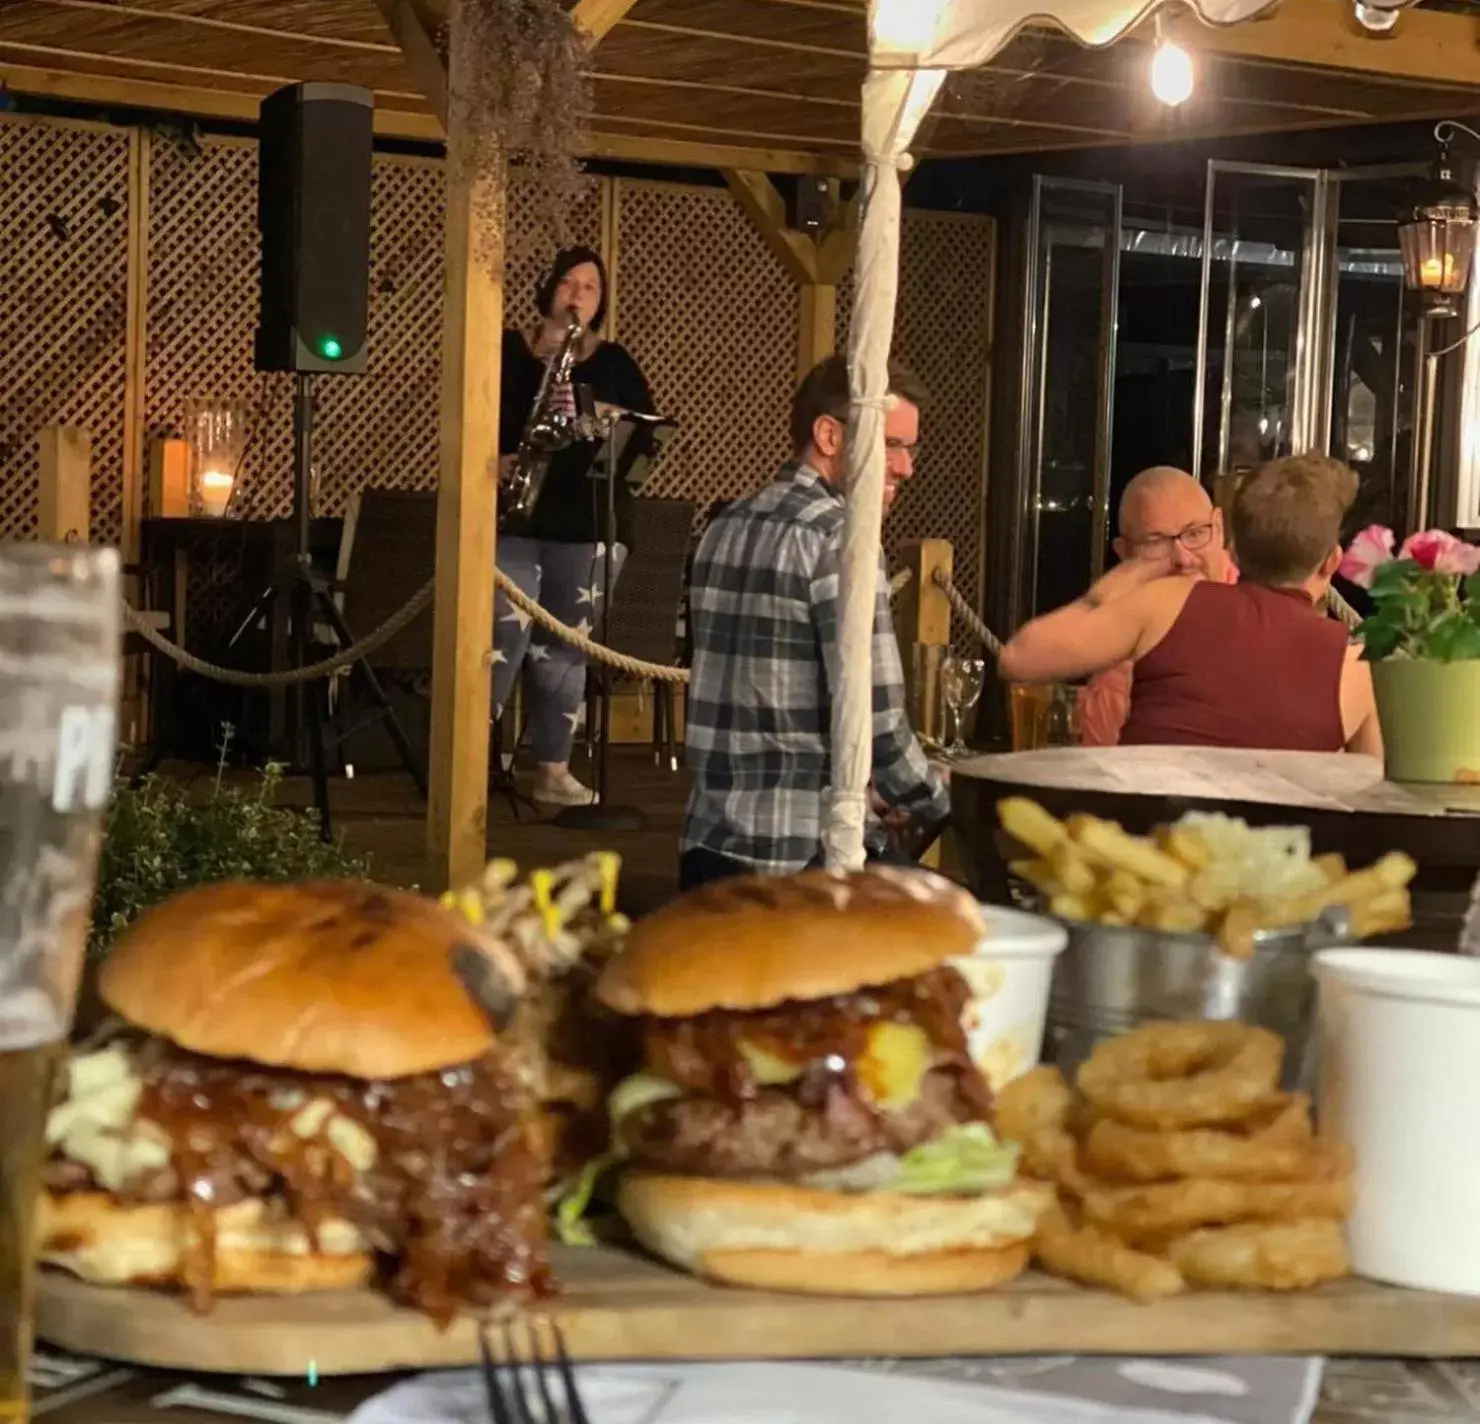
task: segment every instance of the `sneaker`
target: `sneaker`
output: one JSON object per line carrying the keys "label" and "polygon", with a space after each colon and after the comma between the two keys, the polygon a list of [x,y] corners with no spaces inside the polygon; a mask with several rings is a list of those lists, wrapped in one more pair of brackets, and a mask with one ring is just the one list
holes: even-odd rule
{"label": "sneaker", "polygon": [[532,797],[534,802],[562,806],[583,806],[593,804],[596,799],[595,791],[580,782],[568,769],[556,776],[537,774]]}

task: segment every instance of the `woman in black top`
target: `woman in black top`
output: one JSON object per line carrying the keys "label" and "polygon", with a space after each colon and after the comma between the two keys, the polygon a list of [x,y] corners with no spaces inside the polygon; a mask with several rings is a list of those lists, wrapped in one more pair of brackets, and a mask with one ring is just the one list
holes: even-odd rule
{"label": "woman in black top", "polygon": [[[539,319],[531,330],[507,330],[503,334],[500,439],[501,464],[506,472],[512,465],[546,365],[565,339],[569,312],[573,309],[584,327],[571,376],[572,385],[587,387],[598,405],[652,413],[652,401],[642,372],[624,347],[599,336],[606,312],[607,275],[600,255],[587,247],[563,250],[535,295]],[[526,518],[506,521],[498,541],[497,566],[562,622],[589,634],[596,624],[603,595],[605,488],[589,474],[600,443],[580,440],[552,456],[537,503]],[[494,703],[502,711],[525,660],[529,729],[537,766],[534,800],[558,806],[589,804],[594,794],[569,772],[570,749],[584,703],[586,660],[574,647],[537,627],[499,593],[495,608]],[[614,580],[630,545],[630,491],[620,486],[616,492],[616,536],[613,553]],[[572,392],[558,398],[572,402]]]}

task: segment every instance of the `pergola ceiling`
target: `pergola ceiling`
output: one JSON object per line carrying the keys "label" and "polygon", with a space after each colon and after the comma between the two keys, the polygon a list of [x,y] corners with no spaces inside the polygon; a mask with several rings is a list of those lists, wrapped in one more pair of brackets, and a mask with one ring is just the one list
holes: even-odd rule
{"label": "pergola ceiling", "polygon": [[[1274,17],[1215,32],[1181,20],[1176,33],[1201,55],[1198,90],[1186,107],[1166,110],[1147,92],[1145,36],[1094,52],[1046,32],[1019,36],[988,69],[952,77],[916,148],[922,156],[990,154],[1270,132],[1463,114],[1480,108],[1480,26],[1471,16],[1420,10],[1403,15],[1396,38],[1373,39],[1356,30],[1346,0],[1286,0]],[[785,169],[848,166],[856,154],[866,35],[862,0],[584,0],[584,9],[612,26],[593,53],[593,154]],[[254,118],[257,98],[285,81],[318,80],[355,83],[375,91],[381,132],[435,139],[441,127],[384,20],[379,0],[0,0],[0,74],[13,90],[223,117]],[[428,0],[396,0],[413,13]]]}

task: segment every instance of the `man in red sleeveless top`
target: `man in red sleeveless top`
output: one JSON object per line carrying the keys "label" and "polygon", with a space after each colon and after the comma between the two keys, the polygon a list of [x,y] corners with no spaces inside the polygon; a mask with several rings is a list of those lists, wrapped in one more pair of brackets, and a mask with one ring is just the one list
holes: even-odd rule
{"label": "man in red sleeveless top", "polygon": [[[1175,573],[1226,583],[1238,582],[1238,572],[1227,550],[1222,515],[1201,483],[1184,471],[1168,466],[1155,466],[1139,472],[1126,485],[1118,506],[1118,535],[1113,546],[1119,560],[1170,561]],[[1087,746],[1117,745],[1129,712],[1134,663],[1128,660],[1097,675],[1078,693],[1082,742]]]}
{"label": "man in red sleeveless top", "polygon": [[1123,562],[1098,582],[1081,601],[1026,624],[1003,651],[998,670],[1007,681],[1047,682],[1097,673],[1130,657],[1135,664],[1129,713],[1120,743],[1382,753],[1369,668],[1340,625],[1323,617],[1318,607],[1340,560],[1339,529],[1355,492],[1355,474],[1329,457],[1309,455],[1276,460],[1249,476],[1236,494],[1229,524],[1242,579],[1232,586],[1174,574],[1170,559]]}

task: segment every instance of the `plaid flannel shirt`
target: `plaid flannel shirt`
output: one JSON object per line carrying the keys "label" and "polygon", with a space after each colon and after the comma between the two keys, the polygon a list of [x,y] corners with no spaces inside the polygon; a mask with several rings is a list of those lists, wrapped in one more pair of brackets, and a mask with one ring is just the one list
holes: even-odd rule
{"label": "plaid flannel shirt", "polygon": [[[835,626],[844,502],[808,465],[792,463],[767,488],[721,512],[710,524],[696,553],[689,596],[693,657],[686,707],[686,751],[692,782],[682,840],[683,849],[706,848],[772,874],[797,871],[818,857],[830,769],[831,699],[839,674]],[[923,755],[907,719],[903,675],[881,560],[873,637],[873,786],[889,806],[941,818],[949,809],[948,792]]]}

